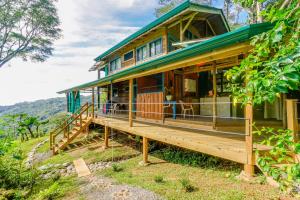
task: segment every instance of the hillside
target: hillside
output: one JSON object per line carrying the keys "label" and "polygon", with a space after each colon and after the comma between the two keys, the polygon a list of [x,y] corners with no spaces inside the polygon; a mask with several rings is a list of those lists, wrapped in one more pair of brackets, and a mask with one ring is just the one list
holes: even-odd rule
{"label": "hillside", "polygon": [[[37,116],[38,116],[44,119],[49,118],[49,117],[66,110],[66,98],[62,97],[57,97],[59,98],[51,98],[43,100],[39,100],[31,102],[24,102],[9,106],[0,106],[0,116],[2,116],[8,114],[26,113],[30,115]],[[81,102],[85,102],[90,100],[90,96],[81,96]]]}

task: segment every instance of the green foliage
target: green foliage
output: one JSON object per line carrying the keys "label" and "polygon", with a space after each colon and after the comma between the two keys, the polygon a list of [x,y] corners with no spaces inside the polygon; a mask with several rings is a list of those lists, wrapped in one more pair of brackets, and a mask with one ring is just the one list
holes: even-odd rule
{"label": "green foliage", "polygon": [[9,189],[14,189],[18,188],[21,189],[25,189],[31,191],[36,182],[38,178],[38,172],[34,168],[30,169],[26,168],[24,165],[24,160],[25,158],[22,151],[18,149],[17,149],[10,152],[3,156],[0,156],[0,188]]}
{"label": "green foliage", "polygon": [[154,181],[157,183],[163,183],[164,181],[164,180],[163,176],[159,175],[157,175],[154,177]]}
{"label": "green foliage", "polygon": [[181,179],[180,182],[182,186],[182,188],[183,188],[185,192],[192,192],[196,190],[196,189],[191,183],[189,179]]}
{"label": "green foliage", "polygon": [[215,157],[210,156],[196,152],[181,149],[172,147],[169,147],[155,152],[156,155],[161,158],[168,161],[175,163],[186,165],[206,167],[217,167],[220,163],[221,165],[221,160]]}
{"label": "green foliage", "polygon": [[15,57],[19,57],[25,60],[29,59],[36,61],[45,61],[48,57],[52,55],[53,47],[53,43],[55,40],[60,38],[61,29],[59,28],[60,22],[57,14],[57,10],[54,4],[55,0],[37,0],[33,1],[29,0],[4,0],[0,2],[0,68],[5,64]]}
{"label": "green foliage", "polygon": [[257,134],[266,138],[260,143],[265,145],[272,146],[272,149],[266,153],[261,154],[259,151],[256,152],[258,156],[258,163],[261,169],[275,180],[279,182],[282,190],[289,191],[293,191],[297,184],[300,184],[300,163],[295,163],[293,158],[295,154],[300,154],[300,142],[294,142],[293,137],[292,131],[288,130],[284,130],[280,129],[276,131],[272,128],[263,128],[254,132]]}
{"label": "green foliage", "polygon": [[112,170],[115,172],[119,172],[123,170],[123,168],[117,164],[113,164],[112,166]]}
{"label": "green foliage", "polygon": [[[251,42],[253,48],[247,58],[242,61],[241,66],[233,68],[226,73],[227,79],[231,82],[233,95],[236,100],[246,103],[252,100],[254,104],[260,104],[266,101],[273,102],[276,97],[283,93],[287,93],[291,90],[298,90],[300,83],[300,8],[299,10],[300,4],[298,0],[287,0],[283,1],[276,1],[267,5],[265,10],[261,12],[261,14],[265,20],[274,24],[274,27],[269,31],[254,37]],[[253,3],[253,1],[245,0],[241,0],[244,4],[246,6]],[[268,0],[261,0],[261,4],[266,4]],[[246,86],[243,82],[247,82]]]}
{"label": "green foliage", "polygon": [[54,182],[50,187],[44,190],[39,193],[38,200],[51,200],[56,199],[64,194],[62,192],[59,185],[58,182]]}

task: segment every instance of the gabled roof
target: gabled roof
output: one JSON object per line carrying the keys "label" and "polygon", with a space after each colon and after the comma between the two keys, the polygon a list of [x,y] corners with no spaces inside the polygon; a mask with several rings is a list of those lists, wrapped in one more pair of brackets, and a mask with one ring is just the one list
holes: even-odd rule
{"label": "gabled roof", "polygon": [[200,12],[203,12],[215,14],[219,14],[221,17],[225,27],[226,27],[227,31],[231,31],[222,10],[217,8],[190,2],[190,0],[186,1],[160,17],[146,26],[141,29],[128,37],[105,52],[93,60],[98,61],[99,61],[103,58],[122,47],[134,40],[136,38],[142,35],[167,21],[173,17],[190,8],[191,9],[196,10]]}
{"label": "gabled roof", "polygon": [[212,38],[203,42],[199,43],[177,50],[170,53],[157,58],[137,65],[133,67],[128,68],[116,73],[103,78],[99,80],[97,80],[74,87],[58,92],[59,94],[75,90],[85,89],[91,87],[95,87],[100,84],[106,83],[117,79],[144,71],[150,70],[156,68],[185,59],[195,56],[203,54],[217,49],[224,48],[232,45],[250,40],[254,36],[260,34],[269,30],[274,26],[269,23],[262,23],[260,24],[254,24],[242,27],[234,31],[223,34]]}

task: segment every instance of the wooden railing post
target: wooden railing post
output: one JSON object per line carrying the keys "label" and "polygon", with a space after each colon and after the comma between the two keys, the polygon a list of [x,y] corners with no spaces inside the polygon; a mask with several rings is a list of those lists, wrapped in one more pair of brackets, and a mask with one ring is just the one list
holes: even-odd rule
{"label": "wooden railing post", "polygon": [[133,122],[132,109],[133,111],[132,107],[133,101],[132,103],[133,95],[133,79],[130,79],[129,82],[129,126],[131,127],[133,126]]}
{"label": "wooden railing post", "polygon": [[216,65],[214,62],[213,67],[213,100],[212,104],[213,116],[213,128],[216,129],[217,117],[217,81],[216,74],[217,72]]}
{"label": "wooden railing post", "polygon": [[92,89],[92,118],[94,118],[95,114],[94,115],[95,111],[95,107],[94,109],[95,101],[95,97],[94,90],[94,86]]}
{"label": "wooden railing post", "polygon": [[293,132],[294,141],[296,142],[299,141],[298,130],[298,121],[297,104],[297,100],[295,99],[287,99],[286,101],[287,119],[287,128]]}
{"label": "wooden railing post", "polygon": [[246,137],[245,135],[246,146],[247,162],[244,166],[244,170],[247,175],[251,177],[254,175],[254,168],[255,162],[253,153],[253,132],[252,128],[253,120],[253,109],[252,102],[248,102],[245,108],[245,131]]}

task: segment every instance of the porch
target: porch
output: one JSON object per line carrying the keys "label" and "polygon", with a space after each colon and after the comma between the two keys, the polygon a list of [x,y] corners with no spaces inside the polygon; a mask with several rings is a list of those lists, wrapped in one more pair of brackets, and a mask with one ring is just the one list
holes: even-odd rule
{"label": "porch", "polygon": [[[91,121],[94,123],[106,127],[131,134],[140,136],[147,139],[157,141],[167,144],[173,145],[218,157],[236,162],[243,164],[247,164],[247,154],[246,147],[245,136],[229,134],[225,134],[219,131],[211,130],[204,130],[195,132],[185,128],[175,128],[167,127],[160,125],[153,126],[151,123],[140,122],[134,121],[131,128],[127,120],[124,119],[112,118],[101,116],[97,116]],[[254,149],[265,150],[269,148],[261,145],[254,145]],[[109,134],[109,131],[106,133]]]}

